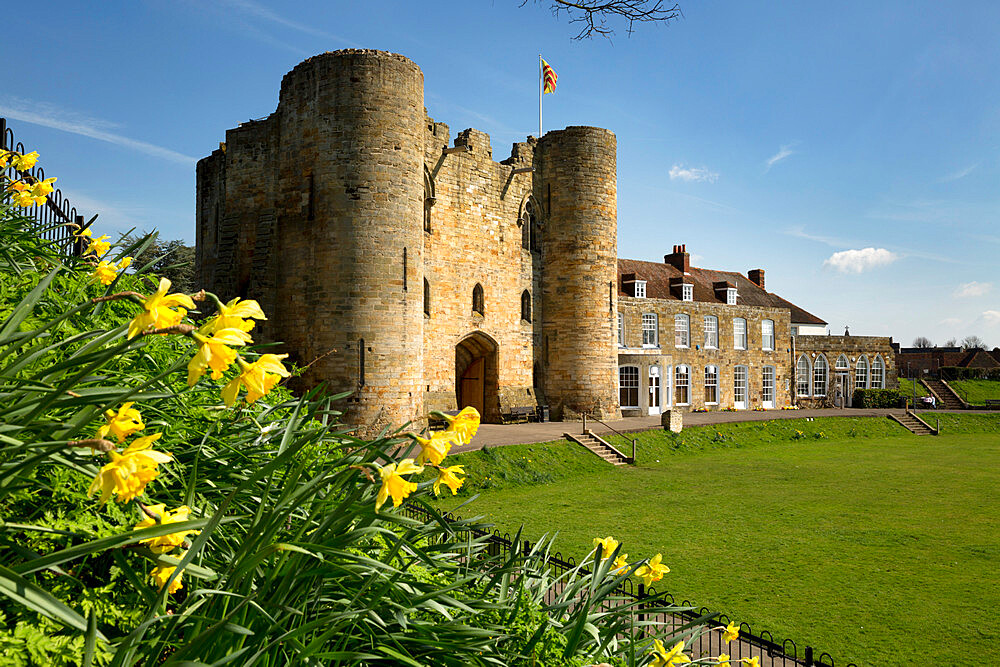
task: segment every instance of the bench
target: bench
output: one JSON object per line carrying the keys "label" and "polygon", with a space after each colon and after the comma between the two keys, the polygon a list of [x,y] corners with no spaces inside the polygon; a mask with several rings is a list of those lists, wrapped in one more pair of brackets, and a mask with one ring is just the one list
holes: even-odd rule
{"label": "bench", "polygon": [[985,399],[985,407],[989,410],[1000,409],[1000,399]]}
{"label": "bench", "polygon": [[[428,429],[445,428],[448,426],[448,422],[444,419],[436,415],[428,415]],[[439,411],[444,414],[453,417],[458,415],[460,411],[458,410],[450,410],[448,411]]]}
{"label": "bench", "polygon": [[504,423],[511,423],[526,422],[535,417],[537,413],[536,406],[513,406],[501,412],[501,417]]}

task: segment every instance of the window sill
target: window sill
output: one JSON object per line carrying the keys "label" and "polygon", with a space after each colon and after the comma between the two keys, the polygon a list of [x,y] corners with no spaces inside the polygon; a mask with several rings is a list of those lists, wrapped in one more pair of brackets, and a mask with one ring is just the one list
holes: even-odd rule
{"label": "window sill", "polygon": [[719,405],[719,402],[717,401],[715,402],[705,402],[704,405],[709,406],[715,406]]}
{"label": "window sill", "polygon": [[747,348],[745,347],[734,347],[733,349],[737,351],[747,351]]}
{"label": "window sill", "polygon": [[651,345],[643,344],[641,349],[660,349],[660,345]]}
{"label": "window sill", "polygon": [[690,349],[690,345],[675,345],[675,349]]}

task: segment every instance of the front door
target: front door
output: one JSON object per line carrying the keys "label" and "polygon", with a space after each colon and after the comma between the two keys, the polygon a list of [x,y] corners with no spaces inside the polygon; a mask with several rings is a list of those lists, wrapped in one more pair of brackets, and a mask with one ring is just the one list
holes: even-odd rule
{"label": "front door", "polygon": [[852,403],[852,399],[851,392],[848,390],[849,386],[849,373],[845,372],[837,372],[837,395],[835,395],[835,404],[840,404],[836,407],[851,407]]}
{"label": "front door", "polygon": [[648,410],[648,415],[658,415],[661,411],[661,383],[660,370],[658,366],[652,366],[649,368],[648,389],[649,393]]}
{"label": "front door", "polygon": [[734,408],[738,410],[743,410],[747,409],[747,399],[748,387],[747,366],[736,366],[734,369]]}
{"label": "front door", "polygon": [[775,367],[765,366],[762,371],[762,407],[766,409],[774,409],[775,385]]}
{"label": "front door", "polygon": [[484,377],[485,359],[480,357],[469,364],[462,376],[460,385],[459,408],[471,406],[477,409],[481,415],[485,414],[485,398],[484,394],[485,388]]}

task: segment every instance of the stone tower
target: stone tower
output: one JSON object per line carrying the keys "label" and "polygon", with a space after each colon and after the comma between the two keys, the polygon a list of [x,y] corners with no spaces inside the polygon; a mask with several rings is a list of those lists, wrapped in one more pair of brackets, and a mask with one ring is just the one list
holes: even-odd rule
{"label": "stone tower", "polygon": [[[423,72],[404,56],[385,52],[353,49],[322,54],[303,61],[283,78],[277,111],[263,121],[248,123],[228,132],[225,147],[199,163],[199,263],[203,280],[226,298],[236,294],[260,299],[276,329],[263,328],[268,337],[282,341],[300,364],[312,363],[300,383],[305,387],[327,382],[333,389],[354,391],[346,404],[346,420],[372,431],[386,425],[400,425],[423,413],[423,260],[424,141]],[[220,244],[210,242],[220,234],[210,234],[213,198],[223,201]],[[270,212],[269,224],[254,218]],[[246,186],[247,197],[233,190]]]}
{"label": "stone tower", "polygon": [[538,142],[535,152],[534,195],[544,209],[544,261],[542,267],[542,356],[545,369],[544,393],[556,416],[566,419],[584,411],[604,419],[620,417],[617,394],[615,331],[614,327],[617,295],[617,212],[616,137],[609,130],[591,127],[569,127],[564,130],[549,132]]}

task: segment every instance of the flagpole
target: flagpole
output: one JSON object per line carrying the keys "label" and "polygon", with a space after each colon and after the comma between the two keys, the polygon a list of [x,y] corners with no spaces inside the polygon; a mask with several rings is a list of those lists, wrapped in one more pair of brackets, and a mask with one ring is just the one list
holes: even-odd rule
{"label": "flagpole", "polygon": [[539,96],[539,131],[538,138],[540,139],[542,135],[542,106],[543,84],[544,86],[543,77],[542,58],[540,53],[539,55]]}

